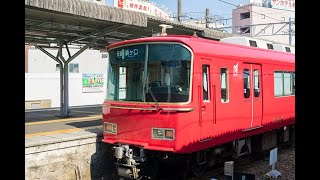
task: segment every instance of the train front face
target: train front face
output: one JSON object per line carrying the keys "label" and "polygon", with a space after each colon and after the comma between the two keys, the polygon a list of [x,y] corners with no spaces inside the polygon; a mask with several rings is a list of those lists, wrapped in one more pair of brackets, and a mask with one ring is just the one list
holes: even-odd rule
{"label": "train front face", "polygon": [[106,99],[103,105],[103,121],[104,137],[103,141],[113,146],[114,151],[114,155],[117,159],[117,169],[120,176],[132,179],[138,179],[144,166],[156,152],[175,152],[177,147],[177,140],[184,137],[177,137],[176,127],[181,126],[179,119],[185,119],[187,115],[190,117],[194,112],[190,104],[191,98],[192,51],[186,46],[180,43],[166,42],[150,42],[146,43],[133,44],[116,47],[109,50],[109,58]]}

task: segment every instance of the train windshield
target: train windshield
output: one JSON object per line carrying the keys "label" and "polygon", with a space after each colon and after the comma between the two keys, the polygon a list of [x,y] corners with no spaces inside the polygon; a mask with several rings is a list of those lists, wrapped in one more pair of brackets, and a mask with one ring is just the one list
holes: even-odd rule
{"label": "train windshield", "polygon": [[150,44],[143,44],[126,46],[109,50],[109,62],[107,86],[107,100],[118,101],[158,102],[188,102],[190,94],[191,58],[191,52],[186,48],[180,44],[169,44],[161,43],[157,44],[154,43]]}

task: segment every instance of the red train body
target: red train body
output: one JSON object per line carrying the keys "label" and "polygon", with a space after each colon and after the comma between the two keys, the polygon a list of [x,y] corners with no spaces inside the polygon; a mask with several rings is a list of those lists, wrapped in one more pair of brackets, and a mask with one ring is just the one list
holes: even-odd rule
{"label": "red train body", "polygon": [[[191,36],[158,36],[125,41],[113,44],[108,47],[109,56],[108,87],[106,100],[103,104],[104,135],[103,142],[114,145],[126,145],[138,147],[144,150],[154,152],[158,151],[179,154],[191,154],[249,137],[284,127],[291,127],[295,122],[295,72],[295,58],[294,54],[238,45],[203,39]],[[134,178],[132,174],[128,177]]]}

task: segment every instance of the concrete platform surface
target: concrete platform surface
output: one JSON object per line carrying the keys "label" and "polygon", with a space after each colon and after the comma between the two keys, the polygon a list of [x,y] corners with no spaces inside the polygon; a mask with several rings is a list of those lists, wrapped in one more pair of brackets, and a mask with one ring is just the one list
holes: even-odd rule
{"label": "concrete platform surface", "polygon": [[71,109],[70,117],[64,118],[56,117],[59,113],[59,108],[51,109],[47,109],[29,110],[25,112],[25,147],[40,146],[46,144],[63,142],[87,138],[92,137],[102,136],[102,116],[101,105],[95,106],[85,106],[69,108]]}

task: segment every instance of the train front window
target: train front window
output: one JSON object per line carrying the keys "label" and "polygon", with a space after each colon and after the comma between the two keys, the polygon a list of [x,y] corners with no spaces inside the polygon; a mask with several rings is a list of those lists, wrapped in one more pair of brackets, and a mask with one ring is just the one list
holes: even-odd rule
{"label": "train front window", "polygon": [[169,44],[161,43],[157,44],[154,43],[150,44],[132,45],[113,49],[109,51],[109,63],[107,87],[107,100],[119,101],[158,102],[187,102],[189,99],[191,70],[191,54],[189,50],[180,44]]}

